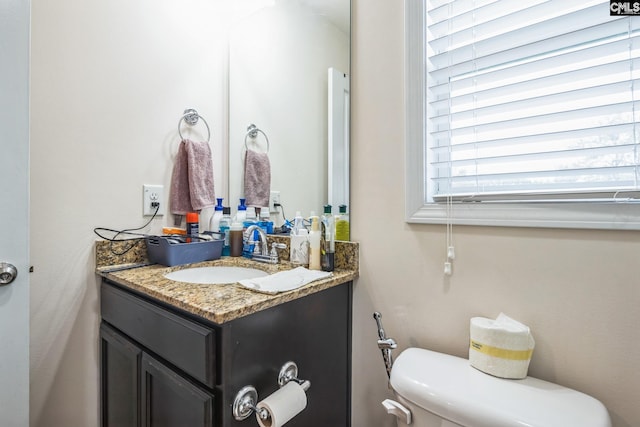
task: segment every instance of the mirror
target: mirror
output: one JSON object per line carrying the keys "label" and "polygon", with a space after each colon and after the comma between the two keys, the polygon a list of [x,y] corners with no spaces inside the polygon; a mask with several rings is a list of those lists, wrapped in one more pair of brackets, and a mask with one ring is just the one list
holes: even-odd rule
{"label": "mirror", "polygon": [[[240,197],[244,197],[244,161],[246,148],[262,153],[268,151],[271,173],[271,191],[279,191],[283,212],[272,212],[272,217],[279,226],[283,218],[292,219],[298,210],[306,218],[312,211],[321,216],[323,204],[329,203],[334,206],[333,212],[337,213],[339,204],[348,204],[349,172],[349,93],[350,39],[350,0],[272,0],[241,19],[229,33],[229,201],[225,200],[235,212]],[[253,137],[247,130],[254,123],[260,131]]]}

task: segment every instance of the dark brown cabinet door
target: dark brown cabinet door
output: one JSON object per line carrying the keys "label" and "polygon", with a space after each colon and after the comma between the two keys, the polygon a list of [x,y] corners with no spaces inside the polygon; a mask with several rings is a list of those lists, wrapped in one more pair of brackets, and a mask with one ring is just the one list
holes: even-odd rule
{"label": "dark brown cabinet door", "polygon": [[213,409],[213,395],[190,382],[147,354],[143,352],[141,364],[141,396],[142,426],[147,427],[214,427]]}
{"label": "dark brown cabinet door", "polygon": [[102,413],[102,427],[138,427],[140,423],[139,400],[140,392],[139,369],[142,353],[141,349],[110,327],[103,323],[100,327],[101,349],[101,363]]}

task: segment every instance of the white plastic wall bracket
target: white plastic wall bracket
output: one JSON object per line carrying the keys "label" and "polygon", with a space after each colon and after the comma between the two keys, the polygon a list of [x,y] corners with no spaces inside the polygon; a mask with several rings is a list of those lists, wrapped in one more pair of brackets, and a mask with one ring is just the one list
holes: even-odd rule
{"label": "white plastic wall bracket", "polygon": [[403,405],[396,401],[389,399],[385,399],[382,403],[388,414],[391,414],[395,416],[400,420],[409,426],[412,422],[412,415],[410,410]]}

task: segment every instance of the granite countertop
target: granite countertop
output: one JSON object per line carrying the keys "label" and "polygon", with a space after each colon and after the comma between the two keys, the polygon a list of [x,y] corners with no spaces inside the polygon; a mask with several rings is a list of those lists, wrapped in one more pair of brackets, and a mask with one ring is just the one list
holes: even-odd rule
{"label": "granite countertop", "polygon": [[[186,268],[216,266],[235,266],[255,268],[272,273],[290,269],[294,267],[287,259],[276,265],[253,261],[242,257],[223,257],[217,260],[179,266],[169,267],[158,265],[147,265],[145,241],[123,256],[117,256],[118,252],[107,242],[101,241],[96,243],[96,274],[120,285],[129,288],[218,324],[224,323],[328,288],[346,283],[358,277],[358,244],[351,242],[336,242],[336,267],[331,277],[313,282],[298,289],[273,295],[256,292],[237,284],[226,284],[222,285],[185,283],[167,279],[163,276],[170,272]],[[123,242],[118,245],[128,245]]]}

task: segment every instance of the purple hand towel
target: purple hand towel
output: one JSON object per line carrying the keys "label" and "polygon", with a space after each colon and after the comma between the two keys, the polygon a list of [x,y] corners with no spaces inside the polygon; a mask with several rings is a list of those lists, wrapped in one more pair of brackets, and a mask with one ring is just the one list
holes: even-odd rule
{"label": "purple hand towel", "polygon": [[180,144],[174,165],[171,183],[170,210],[172,214],[183,215],[189,212],[197,212],[206,207],[215,205],[215,200],[212,157],[209,142],[194,142],[185,138]]}
{"label": "purple hand towel", "polygon": [[257,206],[262,207],[269,206],[270,188],[271,177],[270,168],[270,161],[267,153],[261,153],[251,150],[246,150],[245,158],[244,193],[247,206]]}

